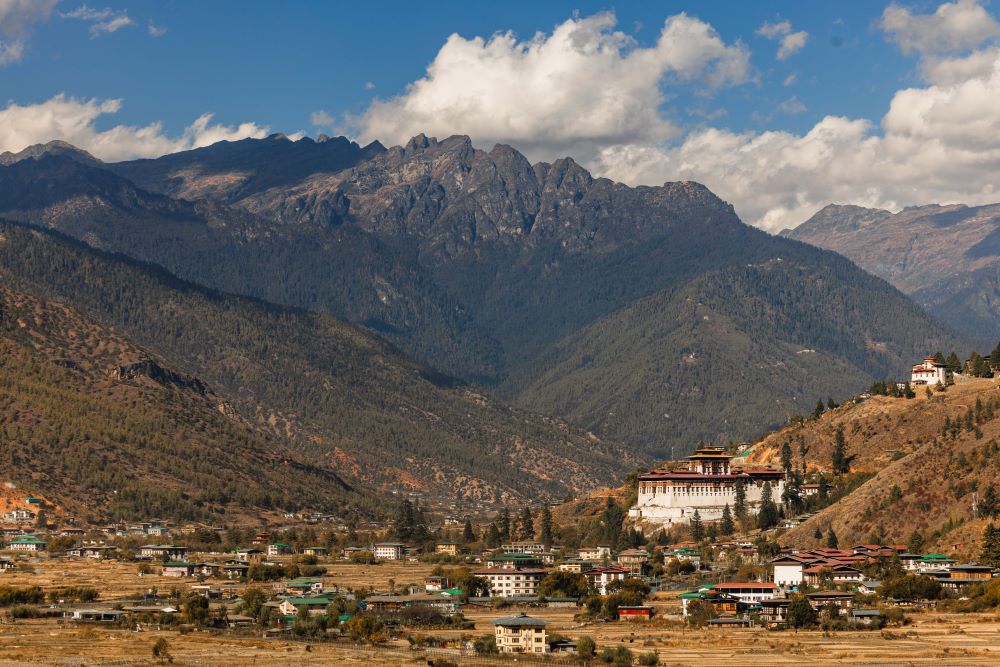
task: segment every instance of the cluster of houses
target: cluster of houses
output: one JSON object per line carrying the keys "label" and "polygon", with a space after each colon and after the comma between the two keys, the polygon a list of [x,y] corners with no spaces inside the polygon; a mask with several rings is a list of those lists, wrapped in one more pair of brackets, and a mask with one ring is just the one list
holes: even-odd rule
{"label": "cluster of houses", "polygon": [[922,575],[935,579],[944,589],[956,590],[988,581],[998,574],[992,566],[970,563],[962,564],[943,554],[909,554],[903,545],[856,545],[848,549],[822,548],[803,550],[790,550],[771,560],[773,575],[771,581],[755,582],[726,582],[707,585],[681,595],[683,616],[688,616],[694,602],[711,607],[713,617],[708,623],[720,626],[750,626],[755,615],[765,627],[778,628],[785,626],[791,594],[816,588],[822,589],[804,593],[804,597],[815,610],[831,609],[855,625],[866,626],[879,622],[879,610],[856,608],[856,593],[869,594],[877,592],[883,582],[866,578],[863,568],[879,559],[897,559],[905,573]]}

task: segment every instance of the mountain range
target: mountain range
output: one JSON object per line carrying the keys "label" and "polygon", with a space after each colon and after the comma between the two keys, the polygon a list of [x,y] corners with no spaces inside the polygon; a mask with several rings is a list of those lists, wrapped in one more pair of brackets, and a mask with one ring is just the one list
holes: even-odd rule
{"label": "mountain range", "polygon": [[971,207],[957,204],[911,207],[895,213],[886,210],[840,205],[827,206],[795,229],[783,231],[781,235],[835,251],[849,258],[866,270],[887,280],[939,318],[979,342],[980,349],[991,350],[1000,336],[1000,204]]}
{"label": "mountain range", "polygon": [[332,315],[357,324],[389,341],[421,364],[460,379],[505,402],[568,419],[573,425],[622,443],[641,457],[656,458],[688,449],[699,440],[743,439],[811,408],[817,398],[851,394],[875,378],[906,373],[909,363],[931,350],[969,347],[969,342],[919,309],[896,290],[836,255],[745,226],[728,205],[698,183],[683,182],[636,188],[593,176],[569,158],[534,165],[508,145],[482,151],[461,135],[440,141],[420,135],[401,147],[361,146],[344,138],[291,140],[275,134],[265,139],[225,142],[152,160],[106,164],[64,146],[32,149],[0,170],[0,216],[63,232],[94,247],[155,264],[185,280],[226,292]]}

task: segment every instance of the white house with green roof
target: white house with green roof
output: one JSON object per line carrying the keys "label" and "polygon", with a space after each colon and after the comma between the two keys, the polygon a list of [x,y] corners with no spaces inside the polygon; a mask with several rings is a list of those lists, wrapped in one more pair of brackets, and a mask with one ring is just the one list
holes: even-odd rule
{"label": "white house with green roof", "polygon": [[22,535],[15,538],[9,543],[7,548],[12,551],[27,552],[37,552],[46,551],[48,542],[33,535]]}

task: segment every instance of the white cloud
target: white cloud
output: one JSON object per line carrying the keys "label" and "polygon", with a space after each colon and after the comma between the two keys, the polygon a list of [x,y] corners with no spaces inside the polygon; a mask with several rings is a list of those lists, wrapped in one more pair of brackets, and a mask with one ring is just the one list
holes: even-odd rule
{"label": "white cloud", "polygon": [[319,110],[312,113],[310,117],[311,124],[315,127],[322,128],[329,128],[335,125],[335,118],[325,110]]}
{"label": "white cloud", "polygon": [[771,23],[766,21],[757,29],[756,34],[771,40],[779,41],[779,48],[776,55],[777,60],[784,60],[798,52],[806,45],[810,34],[805,31],[794,31],[791,24],[787,19],[779,22]]}
{"label": "white cloud", "polygon": [[168,31],[167,27],[158,26],[151,21],[150,20],[147,27],[149,35],[155,38],[161,37],[165,35]]}
{"label": "white cloud", "polygon": [[58,0],[0,0],[0,34],[7,39],[0,39],[0,67],[20,61],[23,57],[32,25],[47,20]]}
{"label": "white cloud", "polygon": [[681,13],[666,20],[655,44],[646,48],[616,28],[616,18],[611,12],[592,16],[570,19],[555,27],[553,32],[522,41],[510,32],[494,34],[489,40],[451,35],[427,69],[426,75],[409,86],[403,94],[388,100],[376,100],[362,116],[352,119],[363,138],[399,143],[420,132],[442,135],[466,133],[485,143],[496,141],[515,142],[531,156],[572,148],[576,156],[594,155],[604,144],[663,141],[677,134],[677,128],[658,111],[666,100],[660,84],[698,82],[705,90],[742,83],[751,78],[748,49],[740,43],[726,44],[709,24]]}
{"label": "white cloud", "polygon": [[365,90],[371,90],[375,88],[377,86],[371,81],[367,81],[363,86]]}
{"label": "white cloud", "polygon": [[20,41],[9,41],[11,42],[0,41],[0,67],[19,61],[23,58],[24,44]]}
{"label": "white cloud", "polygon": [[223,140],[235,140],[248,137],[260,138],[267,135],[269,129],[249,122],[234,126],[213,124],[211,113],[203,114],[184,130],[180,136],[168,137],[159,121],[142,126],[117,125],[105,130],[97,130],[96,123],[101,117],[116,113],[122,108],[121,100],[84,100],[58,95],[45,102],[37,104],[19,105],[12,102],[0,111],[0,152],[9,151],[17,152],[30,145],[60,139],[86,150],[103,160],[113,161],[142,157],[154,157],[172,152],[205,146]]}
{"label": "white cloud", "polygon": [[960,51],[975,48],[988,39],[1000,36],[1000,25],[977,0],[958,0],[954,2],[941,4],[933,14],[922,15],[914,14],[907,8],[894,3],[885,9],[881,18],[881,27],[899,47],[905,53],[933,54],[951,51]]}
{"label": "white cloud", "polygon": [[134,25],[126,10],[114,10],[108,7],[101,9],[93,9],[86,5],[82,5],[76,9],[69,12],[61,12],[60,16],[65,19],[77,19],[91,24],[89,29],[92,39],[104,34],[110,34],[122,28]]}
{"label": "white cloud", "polygon": [[787,87],[793,85],[797,80],[798,76],[798,72],[793,72],[785,78],[783,82],[783,86]]}
{"label": "white cloud", "polygon": [[829,202],[849,203],[892,209],[928,202],[982,204],[1000,201],[1000,188],[995,177],[1000,167],[1000,60],[995,53],[992,68],[979,76],[951,83],[899,90],[894,96],[880,127],[867,120],[828,116],[803,135],[788,132],[738,133],[716,129],[697,130],[676,145],[607,146],[592,166],[596,172],[633,183],[656,183],[668,180],[698,180],[732,203],[745,221],[773,231],[796,226]]}
{"label": "white cloud", "polygon": [[793,96],[781,102],[778,106],[778,110],[784,113],[791,114],[796,114],[801,113],[807,110],[806,105],[795,96]]}

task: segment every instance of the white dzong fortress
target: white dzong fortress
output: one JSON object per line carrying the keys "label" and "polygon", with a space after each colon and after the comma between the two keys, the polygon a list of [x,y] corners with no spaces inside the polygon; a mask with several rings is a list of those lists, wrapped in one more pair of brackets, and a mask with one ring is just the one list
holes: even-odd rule
{"label": "white dzong fortress", "polygon": [[779,503],[784,490],[785,476],[781,470],[770,468],[731,467],[731,456],[721,447],[704,447],[688,457],[687,467],[679,469],[667,467],[658,468],[640,477],[637,504],[630,509],[629,516],[648,526],[667,526],[677,523],[689,523],[696,509],[703,521],[716,521],[721,519],[724,507],[728,504],[733,511],[737,486],[741,481],[745,487],[747,508],[759,505],[765,482],[770,483],[774,502]]}

